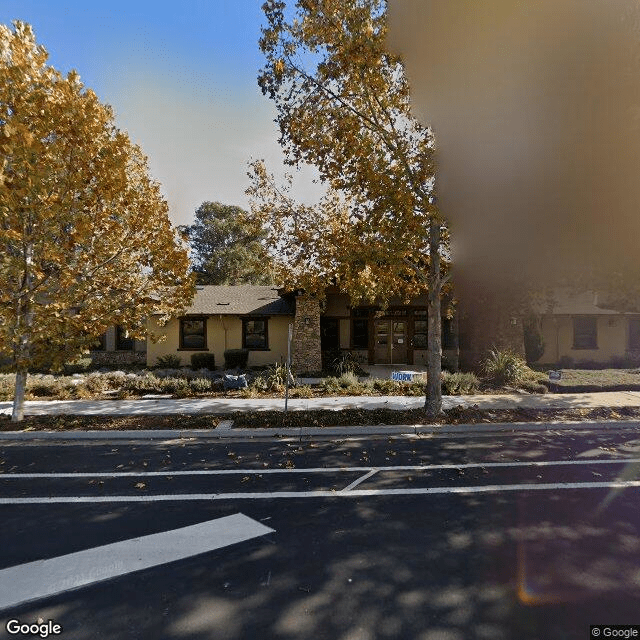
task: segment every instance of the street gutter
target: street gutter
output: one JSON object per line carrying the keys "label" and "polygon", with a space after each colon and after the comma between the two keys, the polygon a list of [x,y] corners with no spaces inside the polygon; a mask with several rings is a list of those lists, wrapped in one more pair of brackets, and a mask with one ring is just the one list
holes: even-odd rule
{"label": "street gutter", "polygon": [[636,420],[601,420],[597,421],[563,421],[461,424],[457,425],[401,425],[345,426],[301,428],[232,428],[226,425],[222,428],[211,429],[159,430],[130,430],[120,431],[98,430],[76,431],[8,431],[0,432],[0,441],[61,440],[77,441],[91,440],[206,440],[292,437],[301,438],[328,437],[391,436],[422,436],[473,435],[491,433],[508,433],[514,435],[535,431],[581,431],[597,429],[640,429],[640,422]]}

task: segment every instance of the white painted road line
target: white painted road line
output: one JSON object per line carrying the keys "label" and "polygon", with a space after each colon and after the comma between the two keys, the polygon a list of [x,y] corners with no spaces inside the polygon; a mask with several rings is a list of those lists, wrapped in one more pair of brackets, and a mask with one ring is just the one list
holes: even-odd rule
{"label": "white painted road line", "polygon": [[373,469],[366,474],[360,477],[343,489],[341,491],[349,491],[353,489],[357,486],[371,477],[378,472],[378,469]]}
{"label": "white painted road line", "polygon": [[275,531],[242,514],[233,515],[186,527],[118,542],[50,559],[36,561],[0,570],[0,610],[141,570],[172,562],[204,553],[274,532]]}
{"label": "white painted road line", "polygon": [[631,464],[640,463],[640,458],[617,458],[615,459],[568,460],[558,460],[499,462],[456,463],[429,465],[409,465],[378,467],[341,467],[299,468],[227,469],[144,471],[99,472],[39,473],[0,473],[0,479],[49,479],[66,478],[71,479],[96,478],[190,476],[207,475],[237,475],[290,474],[313,473],[341,473],[345,472],[362,473],[373,471],[411,471],[450,470],[482,468],[535,467],[577,465],[587,466],[601,464]]}
{"label": "white painted road line", "polygon": [[640,488],[640,481],[614,481],[599,482],[551,483],[529,483],[506,485],[487,485],[386,489],[327,490],[266,492],[249,492],[198,494],[97,496],[77,496],[55,497],[50,496],[15,498],[0,498],[0,505],[99,503],[112,503],[123,502],[133,503],[144,502],[238,500],[329,498],[340,497],[353,498],[398,495],[423,495],[512,492],[517,491],[548,491],[620,488]]}

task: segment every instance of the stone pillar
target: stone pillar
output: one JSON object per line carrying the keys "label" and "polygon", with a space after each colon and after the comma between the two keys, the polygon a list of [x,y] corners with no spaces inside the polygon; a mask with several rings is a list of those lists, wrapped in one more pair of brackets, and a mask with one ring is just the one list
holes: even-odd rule
{"label": "stone pillar", "polygon": [[292,370],[297,374],[309,372],[318,372],[322,370],[320,319],[320,304],[316,298],[303,294],[296,296],[296,308],[294,322],[292,349]]}

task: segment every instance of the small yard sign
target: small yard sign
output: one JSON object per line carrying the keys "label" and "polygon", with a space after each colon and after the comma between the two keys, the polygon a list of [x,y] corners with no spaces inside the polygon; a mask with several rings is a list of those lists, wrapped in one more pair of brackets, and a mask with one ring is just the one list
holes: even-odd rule
{"label": "small yard sign", "polygon": [[414,372],[408,371],[393,371],[391,375],[391,379],[396,381],[400,381],[409,382],[413,381]]}

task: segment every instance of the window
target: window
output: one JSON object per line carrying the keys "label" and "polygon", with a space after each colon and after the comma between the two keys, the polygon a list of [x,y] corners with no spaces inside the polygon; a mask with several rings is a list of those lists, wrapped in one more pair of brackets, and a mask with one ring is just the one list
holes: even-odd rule
{"label": "window", "polygon": [[453,319],[447,318],[442,318],[442,349],[455,349],[457,345],[456,346],[456,341],[455,324]]}
{"label": "window", "polygon": [[320,326],[321,330],[321,347],[322,351],[339,349],[340,345],[339,320],[331,318],[321,318]]}
{"label": "window", "polygon": [[116,350],[127,351],[131,351],[134,347],[134,343],[133,338],[129,337],[126,329],[119,325],[116,328]]}
{"label": "window", "polygon": [[414,349],[428,349],[428,320],[421,318],[416,318],[414,322],[414,326],[413,345]]}
{"label": "window", "polygon": [[369,349],[369,322],[370,308],[360,308],[352,308],[352,322],[351,341],[353,349]]}
{"label": "window", "polygon": [[640,317],[629,318],[629,350],[640,350]]}
{"label": "window", "polygon": [[202,318],[194,319],[186,319],[184,318],[180,320],[180,349],[189,350],[202,350],[207,348],[206,333],[206,319]]}
{"label": "window", "polygon": [[253,350],[264,350],[268,349],[268,342],[267,319],[243,319],[243,335],[242,333],[243,348]]}
{"label": "window", "polygon": [[573,318],[574,341],[573,346],[574,349],[597,349],[597,318],[593,317],[578,316]]}

